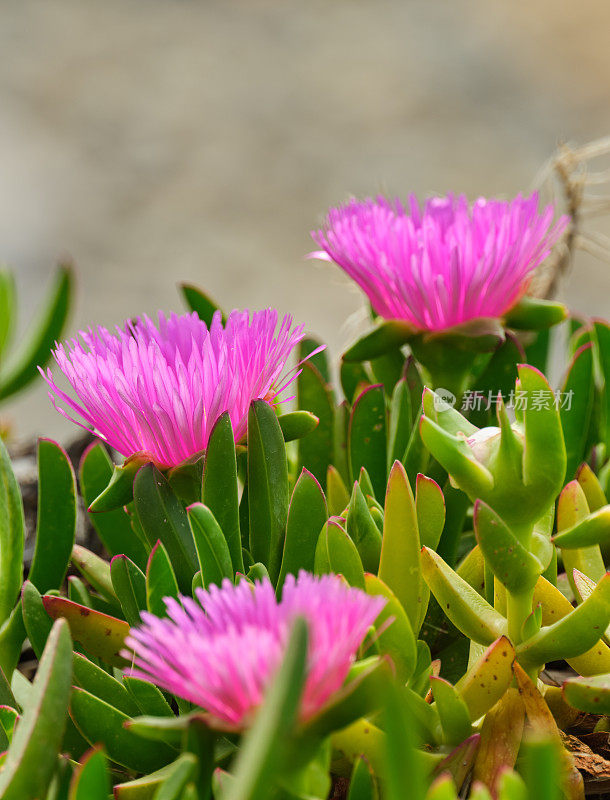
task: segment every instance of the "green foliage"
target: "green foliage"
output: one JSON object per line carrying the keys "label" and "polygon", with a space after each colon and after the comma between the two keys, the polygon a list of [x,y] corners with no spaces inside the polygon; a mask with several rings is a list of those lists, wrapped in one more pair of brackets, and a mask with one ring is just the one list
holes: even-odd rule
{"label": "green foliage", "polygon": [[[72,467],[66,454],[56,443],[46,439],[40,439],[38,445],[38,494],[36,544],[34,556],[28,578],[41,593],[61,587],[65,577],[74,543],[77,520],[76,482]],[[56,503],[58,496],[62,498],[61,504]]]}
{"label": "green foliage", "polygon": [[248,418],[248,487],[250,550],[254,560],[267,564],[271,577],[275,582],[280,571],[285,529],[288,513],[288,473],[284,439],[276,416],[271,407],[263,401],[253,401]]}
{"label": "green foliage", "polygon": [[68,317],[74,289],[74,278],[71,266],[62,263],[58,269],[52,287],[35,319],[27,331],[16,351],[5,360],[4,356],[7,345],[10,341],[16,317],[16,303],[14,281],[11,274],[4,268],[0,269],[0,400],[5,400],[26,388],[38,375],[38,368],[46,366],[51,356],[51,350],[57,340],[61,338]]}
{"label": "green foliage", "polygon": [[237,465],[233,431],[229,415],[225,412],[218,420],[211,433],[205,457],[203,491],[203,499],[222,531],[226,540],[234,571],[243,571],[243,560],[241,548],[241,538],[239,516]]}
{"label": "green foliage", "polygon": [[19,487],[13,473],[8,453],[4,444],[0,438],[0,624],[8,620],[19,593],[23,577],[23,560],[25,525],[23,507]]}
{"label": "green foliage", "polygon": [[[572,396],[572,406],[539,403],[541,393],[554,398],[552,387],[539,369],[548,363],[549,329],[566,316],[560,304],[525,298],[501,320],[476,320],[453,330],[425,335],[396,320],[381,320],[344,354],[340,369],[341,403],[330,385],[332,371],[315,338],[300,342],[296,407],[283,414],[262,399],[250,405],[247,435],[236,444],[228,412],[220,415],[204,452],[171,469],[161,469],[143,452],[115,466],[100,443],[86,450],[79,469],[80,494],[104,552],[74,545],[78,500],[72,467],[59,445],[44,439],[39,442],[39,496],[34,559],[23,587],[24,518],[21,498],[6,449],[0,444],[0,667],[0,796],[9,800],[106,800],[111,790],[118,800],[324,800],[344,782],[347,800],[455,800],[543,800],[578,796],[579,780],[570,757],[561,747],[557,721],[580,712],[610,717],[610,584],[605,565],[610,549],[610,406],[606,387],[610,374],[610,329],[606,323],[574,324],[562,394]],[[270,580],[279,597],[287,576],[302,571],[339,574],[348,585],[386,600],[342,685],[312,717],[302,718],[300,703],[307,686],[309,628],[297,618],[279,670],[245,731],[213,730],[207,711],[130,674],[123,643],[143,611],[164,616],[165,599],[228,582]],[[71,281],[66,274],[49,313],[17,366],[0,369],[0,399],[22,388],[64,316]],[[458,410],[463,391],[522,395],[528,406],[510,418],[506,403],[497,402],[494,428],[489,409]],[[0,355],[4,352],[14,325],[14,288],[9,273],[0,271]],[[542,668],[563,659],[578,673],[544,698],[536,688]],[[180,288],[188,306],[209,325],[219,307],[199,289],[185,285]],[[15,668],[26,636],[40,664],[33,685]],[[443,403],[434,388],[454,391],[455,405]]]}
{"label": "green foliage", "polygon": [[57,758],[65,727],[72,675],[72,651],[69,631],[66,622],[60,621],[53,627],[25,708],[9,747],[0,776],[0,796],[6,800],[35,800],[45,796],[56,768]]}

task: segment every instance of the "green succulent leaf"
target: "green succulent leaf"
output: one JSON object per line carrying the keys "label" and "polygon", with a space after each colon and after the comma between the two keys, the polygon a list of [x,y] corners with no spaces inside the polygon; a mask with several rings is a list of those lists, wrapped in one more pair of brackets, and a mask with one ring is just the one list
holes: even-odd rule
{"label": "green succulent leaf", "polygon": [[407,323],[401,320],[383,320],[373,330],[366,334],[357,341],[344,353],[343,358],[346,362],[354,362],[369,361],[394,350],[407,342],[415,334],[415,329]]}
{"label": "green succulent leaf", "polygon": [[401,602],[415,631],[419,630],[423,598],[422,591],[423,583],[420,565],[420,543],[415,502],[405,469],[400,462],[394,462],[388,482],[385,506],[383,539],[379,567],[379,576],[389,587]]}
{"label": "green succulent leaf", "polygon": [[29,580],[24,583],[22,590],[22,614],[28,638],[37,658],[41,658],[53,624],[51,619],[46,611],[40,594],[36,587]]}
{"label": "green succulent leaf", "polygon": [[[527,358],[520,342],[514,335],[507,333],[504,341],[496,349],[480,375],[476,378],[476,387],[482,397],[495,399],[500,395],[504,398],[509,397],[518,377],[517,365],[524,362],[531,363]],[[476,408],[469,412],[469,417],[472,422],[481,427],[494,424],[492,420],[493,414],[493,401],[488,409],[484,407],[480,409]]]}
{"label": "green succulent leaf", "polygon": [[578,349],[573,358],[562,388],[562,398],[568,397],[571,401],[560,408],[560,415],[567,455],[567,461],[565,479],[570,480],[574,478],[577,469],[586,456],[585,448],[587,444],[592,413],[595,389],[594,382],[594,364],[592,343],[590,341]]}
{"label": "green succulent leaf", "polygon": [[17,303],[15,282],[14,277],[11,271],[5,267],[0,267],[0,359],[10,341],[15,326],[16,318],[16,311]]}
{"label": "green succulent leaf", "polygon": [[104,559],[80,545],[76,544],[72,547],[71,559],[73,564],[90,584],[95,589],[104,597],[112,602],[116,602],[116,597],[111,577],[110,565]]}
{"label": "green succulent leaf", "polygon": [[[573,612],[573,607],[570,601],[562,594],[560,590],[542,576],[538,581],[534,590],[533,607],[540,605],[542,612],[542,626],[549,626],[559,620],[563,620]],[[610,672],[610,648],[601,640],[582,655],[565,658],[575,671],[584,676],[588,676]]]}
{"label": "green succulent leaf", "polygon": [[171,766],[161,785],[156,791],[154,800],[183,800],[183,794],[190,782],[197,777],[199,763],[197,757],[191,753],[183,753]]}
{"label": "green succulent leaf", "polygon": [[478,429],[456,409],[428,387],[424,387],[422,395],[422,406],[425,416],[437,424],[446,432],[453,436],[460,434],[466,437],[472,436]]}
{"label": "green succulent leaf", "polygon": [[315,566],[315,549],[320,533],[328,518],[328,512],[324,495],[320,485],[314,476],[304,468],[295,485],[289,507],[282,562],[278,584],[280,590],[288,574],[298,575],[299,570],[313,571]]}
{"label": "green succulent leaf", "polygon": [[153,464],[149,463],[139,470],[134,481],[134,499],[136,512],[150,546],[155,546],[157,541],[161,541],[172,564],[180,590],[185,594],[190,591],[193,577],[198,568],[197,554],[186,511],[165,477]]}
{"label": "green succulent leaf", "polygon": [[59,267],[50,292],[45,300],[43,309],[35,317],[36,322],[30,326],[17,352],[6,367],[0,374],[0,400],[4,400],[20,391],[38,376],[38,367],[46,365],[51,355],[51,350],[56,341],[60,339],[67,319],[73,291],[73,273],[70,265],[64,264]]}
{"label": "green succulent leaf", "polygon": [[109,480],[101,492],[91,503],[88,510],[93,514],[115,511],[131,503],[134,496],[134,480],[142,466],[152,464],[152,455],[146,452],[139,452],[126,459],[122,465],[113,465],[113,470]]}
{"label": "green succulent leaf", "polygon": [[204,452],[199,452],[177,465],[172,467],[165,473],[170,486],[174,493],[184,505],[200,501],[202,497],[203,482]]}
{"label": "green succulent leaf", "polygon": [[[590,515],[585,493],[578,482],[574,480],[566,485],[560,494],[557,506],[557,534],[555,538],[555,546],[562,547],[557,542],[557,538],[574,529],[578,529],[581,524],[585,524]],[[573,578],[573,570],[577,569],[597,582],[605,573],[605,566],[599,545],[595,544],[587,547],[567,548],[562,551],[562,560],[572,588],[574,591]],[[572,534],[568,538],[569,543]]]}
{"label": "green succulent leaf", "polygon": [[606,574],[600,581],[593,592],[584,602],[565,617],[550,625],[543,626],[538,634],[517,647],[518,659],[523,663],[538,666],[559,658],[570,658],[581,655],[594,646],[610,623],[610,574]]}
{"label": "green succulent leaf", "polygon": [[551,332],[548,329],[539,331],[533,335],[533,339],[529,343],[525,345],[525,358],[521,359],[521,363],[528,363],[546,374],[549,364],[549,357],[551,337]]}
{"label": "green succulent leaf", "polygon": [[166,608],[164,598],[169,597],[177,598],[179,594],[179,588],[173,567],[166,550],[160,540],[152,550],[147,567],[146,578],[146,601],[148,611],[159,617],[166,616]]}
{"label": "green succulent leaf", "polygon": [[[173,766],[173,762],[153,772],[139,778],[118,784],[114,785],[114,800],[154,800],[155,791],[159,790],[167,776],[171,771]],[[195,800],[200,800],[196,796]]]}
{"label": "green succulent leaf", "polygon": [[328,506],[329,515],[334,516],[342,516],[350,501],[350,496],[348,491],[339,472],[334,466],[330,465],[327,470],[326,489],[326,495]]}
{"label": "green succulent leaf", "polygon": [[188,507],[187,512],[198,556],[199,565],[202,575],[204,586],[207,587],[211,584],[215,584],[220,587],[224,578],[233,582],[234,575],[230,551],[227,542],[219,525],[210,509],[201,503],[197,503]]}
{"label": "green succulent leaf", "polygon": [[350,485],[351,481],[350,473],[348,463],[348,432],[349,426],[350,408],[347,402],[343,400],[335,409],[333,424],[333,463],[346,485]]}
{"label": "green succulent leaf", "polygon": [[311,361],[305,361],[301,366],[301,371],[296,380],[298,408],[308,412],[318,418],[318,423],[312,431],[298,440],[297,457],[299,473],[304,468],[308,469],[324,487],[328,466],[333,463],[335,410],[332,392],[327,380]]}
{"label": "green succulent leaf", "polygon": [[432,676],[430,681],[436,709],[440,719],[445,741],[449,744],[457,745],[472,734],[472,727],[468,708],[456,689],[447,681],[442,678]]}
{"label": "green succulent leaf", "polygon": [[108,800],[110,789],[110,778],[107,767],[106,758],[101,748],[95,747],[87,753],[73,775],[68,800]]}
{"label": "green succulent leaf", "polygon": [[521,543],[511,530],[489,506],[481,501],[476,501],[474,511],[474,524],[477,541],[487,564],[498,579],[511,593],[520,594],[533,587],[544,568],[538,559],[528,550]]}
{"label": "green succulent leaf", "polygon": [[515,661],[515,650],[506,636],[501,636],[487,648],[468,670],[455,686],[456,690],[468,708],[471,721],[475,721],[484,715],[505,693],[513,681],[513,665]]}
{"label": "green succulent leaf", "polygon": [[377,576],[370,574],[365,574],[365,587],[367,594],[376,596],[380,595],[386,598],[386,604],[374,623],[377,631],[376,644],[380,653],[388,655],[392,660],[396,673],[397,680],[404,685],[413,675],[416,669],[418,657],[418,652],[416,640],[410,621],[401,603],[388,586]]}
{"label": "green succulent leaf", "polygon": [[0,627],[0,670],[8,677],[12,677],[19,661],[23,643],[26,635],[22,612],[21,604],[19,602],[10,614],[8,618]]}
{"label": "green succulent leaf", "polygon": [[0,625],[8,619],[14,607],[19,594],[23,577],[23,555],[25,532],[25,522],[20,490],[12,469],[9,455],[0,436]]}
{"label": "green succulent leaf", "polygon": [[70,715],[77,728],[87,741],[93,745],[102,743],[109,757],[115,763],[138,772],[149,772],[174,760],[177,751],[162,742],[154,742],[141,738],[124,726],[130,717],[83,689],[74,687],[70,703]]}
{"label": "green succulent leaf", "polygon": [[319,423],[318,417],[308,411],[294,411],[280,415],[278,419],[284,438],[285,442],[289,442],[300,439],[314,431]]}
{"label": "green succulent leaf", "polygon": [[0,707],[0,734],[4,733],[3,742],[5,751],[10,746],[16,726],[20,718],[20,716],[16,709],[4,705]]}
{"label": "green succulent leaf", "polygon": [[392,668],[387,658],[371,657],[353,665],[342,687],[318,713],[301,725],[295,735],[294,750],[294,758],[300,758],[318,746],[321,739],[354,723],[362,717],[368,717],[380,709],[383,704],[385,688],[392,678]]}
{"label": "green succulent leaf", "polygon": [[115,666],[124,666],[125,661],[119,654],[124,644],[124,640],[129,632],[129,625],[123,621],[75,603],[65,598],[51,595],[43,595],[42,601],[47,614],[54,620],[62,618],[68,622],[73,639],[81,644],[90,656],[98,657],[107,664]]}
{"label": "green succulent leaf", "polygon": [[496,791],[498,783],[503,772],[514,767],[522,743],[525,720],[525,708],[517,688],[511,687],[504,695],[499,702],[488,711],[482,723],[480,741],[474,764],[473,776],[477,786],[489,786]]}
{"label": "green succulent leaf", "polygon": [[372,517],[365,498],[359,485],[356,481],[347,510],[346,525],[347,532],[356,546],[366,572],[377,573],[381,554],[382,536]]}
{"label": "green succulent leaf", "polygon": [[0,705],[7,706],[13,708],[19,711],[20,707],[15,698],[10,684],[2,670],[0,670]]}
{"label": "green succulent leaf", "polygon": [[568,315],[568,310],[563,304],[530,296],[525,296],[505,314],[504,319],[506,327],[521,330],[539,330],[553,327],[566,319]]}
{"label": "green succulent leaf", "polygon": [[437,483],[431,478],[418,474],[416,482],[415,504],[420,541],[421,545],[436,550],[442,534],[445,522],[446,514],[445,500],[441,489]]}
{"label": "green succulent leaf", "polygon": [[406,451],[412,434],[414,418],[411,402],[411,395],[406,377],[402,377],[397,383],[392,394],[390,406],[388,433],[387,463],[386,467],[388,474],[394,461],[398,460],[402,461]]}
{"label": "green succulent leaf", "polygon": [[246,575],[246,579],[251,583],[266,581],[271,580],[266,566],[260,562],[256,562],[250,566]]}
{"label": "green succulent leaf", "polygon": [[421,562],[423,575],[432,593],[447,616],[459,630],[474,641],[487,646],[506,633],[506,620],[469,584],[455,572],[433,551],[425,547],[421,551]]}
{"label": "green succulent leaf", "polygon": [[573,707],[591,714],[610,716],[610,673],[586,678],[580,677],[568,679],[563,685],[563,695],[567,702]]}
{"label": "green succulent leaf", "polygon": [[460,543],[470,505],[469,497],[461,490],[453,487],[449,478],[443,486],[443,493],[446,507],[445,522],[438,546],[434,549],[453,567],[458,559]]}
{"label": "green succulent leaf", "polygon": [[375,497],[383,497],[386,485],[386,422],[385,399],[383,385],[374,385],[364,390],[354,402],[349,422],[348,439],[348,458],[352,480],[359,474],[361,468],[365,467],[370,477]]}
{"label": "green succulent leaf", "polygon": [[128,691],[134,699],[139,709],[139,713],[147,715],[173,717],[173,712],[162,692],[150,682],[125,675],[123,678],[123,683]]}
{"label": "green succulent leaf", "polygon": [[76,576],[71,575],[68,579],[68,598],[73,601],[90,608],[93,608],[93,601],[90,593],[82,580]]}
{"label": "green succulent leaf", "polygon": [[525,620],[522,626],[521,637],[522,641],[526,640],[537,634],[540,630],[542,625],[542,609],[540,605],[537,605],[529,616]]}
{"label": "green succulent leaf", "polygon": [[[576,598],[579,603],[583,602],[592,594],[596,587],[597,583],[578,570],[574,568],[573,573],[573,579]],[[603,639],[607,645],[610,641],[610,626],[606,628]]]}
{"label": "green succulent leaf", "polygon": [[604,411],[603,416],[605,424],[605,432],[604,441],[607,453],[610,453],[610,391],[608,387],[610,384],[610,324],[602,320],[594,321],[594,329],[598,352],[603,389],[603,405]]}
{"label": "green succulent leaf", "polygon": [[456,789],[452,776],[449,774],[445,773],[436,778],[431,784],[426,794],[426,800],[458,800],[458,797]]}
{"label": "green succulent leaf", "polygon": [[125,714],[132,716],[140,713],[138,705],[121,682],[81,654],[74,652],[73,667],[74,683]]}
{"label": "green succulent leaf", "polygon": [[273,583],[277,580],[280,570],[288,508],[288,499],[289,495],[287,463],[284,439],[275,412],[269,404],[262,400],[256,400],[251,405],[248,418],[248,495],[249,509],[250,551],[254,560],[266,564]]}
{"label": "green succulent leaf", "polygon": [[205,457],[203,489],[203,501],[210,510],[224,534],[228,547],[234,572],[244,572],[241,542],[241,534],[240,530],[237,464],[234,434],[229,415],[226,411],[219,418],[214,426],[208,442]]}
{"label": "green succulent leaf", "polygon": [[[88,518],[106,549],[112,555],[126,555],[141,569],[145,567],[147,559],[147,553],[142,543],[133,533],[128,516],[122,508],[102,513],[88,513]],[[82,456],[79,469],[79,484],[85,507],[89,508],[108,485],[112,477],[114,467],[104,446],[98,442],[90,446]]]}
{"label": "green succulent leaf", "polygon": [[110,563],[110,570],[112,585],[126,620],[131,627],[140,624],[140,611],[147,609],[146,594],[146,576],[138,566],[125,555],[116,555]]}
{"label": "green succulent leaf", "polygon": [[27,705],[14,735],[0,774],[0,796],[5,800],[34,800],[45,796],[56,767],[57,759],[64,732],[71,686],[72,664],[72,649],[68,625],[63,621],[59,621],[54,626],[49,638],[33,684]]}
{"label": "green succulent leaf", "polygon": [[424,774],[421,765],[416,756],[416,748],[417,740],[412,719],[407,706],[404,693],[394,683],[389,683],[386,692],[386,701],[384,711],[385,733],[385,800],[404,800],[405,787],[409,787],[409,800],[423,800],[425,792]]}
{"label": "green succulent leaf", "polygon": [[553,539],[556,546],[565,549],[573,549],[603,544],[610,540],[610,505],[606,505],[591,513],[571,527],[560,532]]}
{"label": "green succulent leaf", "polygon": [[376,791],[373,773],[370,766],[365,758],[361,756],[357,758],[354,764],[351,775],[347,800],[376,800]]}
{"label": "green succulent leaf", "polygon": [[405,360],[402,351],[397,348],[375,358],[370,361],[370,369],[375,383],[383,384],[386,397],[390,399],[396,385],[403,375]]}
{"label": "green succulent leaf", "polygon": [[206,719],[205,713],[196,711],[188,714],[183,714],[177,717],[173,715],[152,716],[144,715],[128,720],[125,724],[130,731],[145,739],[164,742],[172,746],[180,747],[185,739],[185,734],[197,718],[201,721]]}
{"label": "green succulent leaf", "polygon": [[494,486],[494,480],[488,469],[475,458],[471,449],[464,440],[448,432],[425,414],[420,420],[420,434],[423,441],[432,454],[454,479],[458,486],[464,490],[470,497],[475,499],[490,492]]}
{"label": "green succulent leaf", "polygon": [[330,519],[321,532],[320,536],[325,538],[328,563],[331,571],[337,574],[341,574],[351,586],[364,590],[365,586],[364,579],[364,569],[357,548],[343,527],[335,519]]}
{"label": "green succulent leaf", "polygon": [[365,467],[361,467],[358,478],[358,483],[369,504],[376,501],[374,490],[370,477]]}
{"label": "green succulent leaf", "polygon": [[209,329],[216,311],[220,311],[221,315],[221,320],[224,326],[226,321],[226,317],[216,302],[207,294],[199,288],[191,284],[185,283],[179,284],[179,290],[188,308],[196,313]]}
{"label": "green succulent leaf", "polygon": [[602,487],[598,478],[588,464],[582,463],[577,471],[576,477],[585,495],[590,512],[598,511],[602,506],[606,505],[607,501]]}
{"label": "green succulent leaf", "polygon": [[72,467],[65,451],[53,441],[41,438],[38,443],[38,493],[36,543],[29,579],[41,592],[59,588],[64,581],[75,537],[77,516],[76,501],[76,483]]}
{"label": "green succulent leaf", "polygon": [[[523,479],[526,486],[536,487],[546,509],[550,500],[557,496],[563,484],[566,462],[566,454],[558,408],[552,402],[541,408],[536,407],[533,402],[528,402],[524,415],[525,448],[523,458]],[[537,393],[542,392],[544,397],[552,397],[552,391],[544,375],[533,367],[526,365],[520,365],[518,370],[520,388],[527,393],[528,399],[533,400]]]}
{"label": "green succulent leaf", "polygon": [[367,386],[373,383],[367,366],[359,362],[349,362],[342,360],[340,366],[339,376],[341,385],[347,404],[351,405],[356,396]]}
{"label": "green succulent leaf", "polygon": [[236,759],[234,770],[234,780],[228,788],[225,800],[266,800],[268,789],[287,766],[282,749],[294,727],[305,679],[305,673],[308,637],[307,625],[303,619],[296,619],[284,660],[249,733]]}

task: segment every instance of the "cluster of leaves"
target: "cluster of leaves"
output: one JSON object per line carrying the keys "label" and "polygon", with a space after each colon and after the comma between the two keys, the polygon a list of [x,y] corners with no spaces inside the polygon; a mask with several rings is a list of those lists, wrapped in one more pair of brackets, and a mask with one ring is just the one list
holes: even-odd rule
{"label": "cluster of leaves", "polygon": [[[341,364],[341,399],[330,386],[330,366],[321,352],[305,363],[297,383],[297,410],[280,416],[263,400],[250,407],[247,443],[236,448],[228,414],[218,419],[205,454],[167,472],[136,458],[116,467],[99,442],[84,453],[77,480],[66,454],[53,441],[39,441],[39,496],[35,555],[25,584],[22,565],[24,526],[21,499],[6,450],[0,449],[0,684],[1,798],[106,799],[111,787],[118,800],[254,800],[260,798],[319,798],[449,800],[462,796],[511,800],[582,796],[582,778],[561,742],[561,730],[581,711],[598,715],[602,731],[610,714],[610,587],[603,560],[610,529],[608,498],[610,327],[603,322],[574,326],[571,363],[561,391],[574,393],[571,408],[537,407],[535,397],[552,390],[544,376],[552,326],[564,315],[557,306],[526,301],[512,312],[508,331],[495,325],[409,341],[405,331],[383,322],[349,350]],[[212,733],[192,705],[124,673],[123,640],[144,609],[163,616],[163,597],[191,594],[197,586],[268,577],[279,592],[287,575],[301,571],[341,574],[349,584],[387,601],[343,690],[310,722],[299,722],[296,713],[303,686],[308,632],[305,624],[295,624],[287,656],[250,731],[242,737]],[[489,424],[491,411],[477,407],[464,416],[433,393],[449,385],[454,391],[508,392],[516,386],[528,407],[511,422],[503,403],[495,403],[499,426],[486,438],[477,431]],[[102,558],[75,544],[78,503],[77,481],[89,517],[110,559]],[[539,679],[547,663],[565,660],[574,671],[563,687],[544,685]],[[201,291],[185,286],[185,301],[207,321],[216,307]],[[26,639],[41,662],[32,684],[17,668]],[[318,345],[305,339],[302,356]]]}
{"label": "cluster of leaves", "polygon": [[52,285],[42,307],[37,313],[33,322],[14,353],[6,353],[11,344],[17,321],[17,303],[15,281],[12,272],[6,268],[0,268],[0,402],[4,401],[26,388],[38,375],[38,367],[46,364],[50,358],[51,348],[63,333],[72,301],[73,289],[73,275],[71,266],[64,264],[59,266]]}

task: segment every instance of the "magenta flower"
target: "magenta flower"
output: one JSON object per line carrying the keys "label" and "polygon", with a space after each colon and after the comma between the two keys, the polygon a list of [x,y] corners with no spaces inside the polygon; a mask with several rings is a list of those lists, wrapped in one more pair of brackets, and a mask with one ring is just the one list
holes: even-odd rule
{"label": "magenta flower", "polygon": [[361,201],[353,200],[344,206],[330,210],[322,229],[311,233],[322,250],[310,256],[335,262],[361,287],[368,297],[375,312],[383,318],[404,320],[418,330],[439,331],[479,318],[499,318],[516,304],[526,291],[532,271],[544,260],[567,226],[569,217],[562,216],[553,226],[554,207],[550,205],[539,213],[537,193],[528,198],[519,197],[509,202],[480,198],[470,205],[464,195],[432,198],[425,202],[422,210],[414,194],[409,197],[408,210],[398,199],[391,201],[383,197]]}
{"label": "magenta flower", "polygon": [[316,713],[342,685],[368,630],[384,606],[386,600],[350,587],[337,575],[314,576],[302,570],[297,578],[289,574],[284,585],[281,601],[277,601],[273,587],[267,579],[254,585],[242,580],[236,587],[225,578],[221,589],[212,585],[208,591],[197,589],[197,601],[183,596],[181,602],[166,597],[167,618],[159,618],[147,612],[142,613],[143,625],[132,631],[125,644],[134,651],[123,652],[125,658],[134,658],[132,674],[192,702],[206,711],[213,725],[222,729],[241,730],[249,725],[283,659],[292,623],[297,616],[305,617],[309,628],[309,644],[306,680],[299,716],[304,721]]}
{"label": "magenta flower", "polygon": [[146,451],[159,467],[174,466],[205,449],[212,429],[221,414],[228,410],[237,442],[246,432],[248,410],[252,400],[261,399],[277,404],[279,393],[295,379],[297,371],[284,375],[286,363],[296,345],[304,337],[303,326],[292,328],[292,317],[285,315],[277,331],[278,313],[269,309],[253,313],[232,311],[223,328],[220,312],[216,312],[209,330],[196,314],[166,316],[160,312],[158,327],[145,315],[112,334],[103,327],[80,332],[81,339],[58,346],[52,355],[77,395],[77,401],[58,388],[50,368],[43,376],[51,390],[49,395],[57,410],[70,420],[93,432],[126,457]]}

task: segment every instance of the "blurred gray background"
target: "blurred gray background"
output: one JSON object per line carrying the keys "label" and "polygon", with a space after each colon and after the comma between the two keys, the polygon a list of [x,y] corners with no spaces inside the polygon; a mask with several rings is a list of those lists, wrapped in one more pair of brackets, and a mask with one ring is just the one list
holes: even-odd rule
{"label": "blurred gray background", "polygon": [[[538,169],[561,141],[582,143],[610,133],[610,4],[605,0],[517,2],[513,0],[284,0],[54,0],[2,0],[0,34],[0,257],[16,269],[25,319],[35,310],[57,258],[68,252],[78,266],[79,288],[72,329],[92,323],[113,324],[138,313],[181,308],[174,284],[181,280],[198,283],[227,308],[275,306],[289,312],[338,352],[351,335],[345,322],[362,303],[334,268],[303,260],[312,245],[309,234],[327,208],[353,194],[463,191],[474,197],[480,194],[509,196],[530,187]],[[575,308],[599,315],[610,314],[610,267],[580,255],[565,293]],[[51,408],[42,385],[1,412],[12,417],[19,436],[41,433],[65,438],[71,429]]]}

